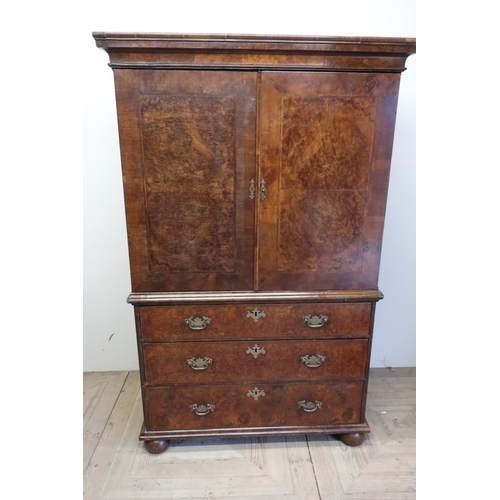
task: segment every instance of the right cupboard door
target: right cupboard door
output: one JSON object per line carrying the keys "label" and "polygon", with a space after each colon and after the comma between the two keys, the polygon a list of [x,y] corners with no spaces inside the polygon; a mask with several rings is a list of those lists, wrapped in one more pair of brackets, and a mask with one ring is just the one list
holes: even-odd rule
{"label": "right cupboard door", "polygon": [[265,198],[259,201],[258,290],[377,289],[378,275],[400,75],[388,73],[333,73],[263,72],[261,83],[260,146],[260,181],[265,181]]}

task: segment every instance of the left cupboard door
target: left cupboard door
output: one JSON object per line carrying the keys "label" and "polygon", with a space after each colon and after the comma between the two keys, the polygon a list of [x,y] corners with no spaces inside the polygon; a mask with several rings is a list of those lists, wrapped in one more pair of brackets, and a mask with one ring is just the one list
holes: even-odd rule
{"label": "left cupboard door", "polygon": [[250,188],[256,169],[256,120],[257,74],[253,72],[158,70],[114,70],[132,285],[133,291],[176,291],[253,290],[254,282],[255,198],[251,197]]}

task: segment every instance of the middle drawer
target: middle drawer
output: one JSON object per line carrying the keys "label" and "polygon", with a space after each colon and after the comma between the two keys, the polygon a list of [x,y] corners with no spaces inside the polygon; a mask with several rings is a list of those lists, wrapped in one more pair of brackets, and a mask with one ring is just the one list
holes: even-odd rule
{"label": "middle drawer", "polygon": [[201,343],[191,342],[167,344],[143,344],[145,381],[147,385],[194,383],[244,382],[300,380],[356,379],[365,377],[368,348],[368,340],[332,340],[328,341],[263,341],[205,342]]}

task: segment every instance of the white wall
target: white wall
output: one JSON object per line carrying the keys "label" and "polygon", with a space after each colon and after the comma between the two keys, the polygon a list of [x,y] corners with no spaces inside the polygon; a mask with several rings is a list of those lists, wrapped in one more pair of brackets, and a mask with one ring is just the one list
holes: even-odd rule
{"label": "white wall", "polygon": [[[416,36],[414,0],[302,1],[268,1],[256,0],[251,2],[219,1],[159,1],[87,0],[84,4],[83,34],[84,124],[84,333],[83,371],[138,369],[133,313],[133,308],[125,302],[130,289],[130,281],[112,70],[107,66],[108,54],[96,48],[91,31],[118,31],[272,34],[340,36]],[[415,123],[416,61],[415,54],[407,60],[407,70],[402,76],[379,286],[386,298],[378,303],[371,362],[373,366],[416,366],[415,341]]]}

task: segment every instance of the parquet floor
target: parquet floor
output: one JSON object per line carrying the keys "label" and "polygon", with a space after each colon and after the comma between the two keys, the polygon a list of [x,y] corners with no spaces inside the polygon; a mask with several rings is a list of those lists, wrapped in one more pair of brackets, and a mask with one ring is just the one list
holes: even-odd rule
{"label": "parquet floor", "polygon": [[347,447],[336,438],[329,436],[302,436],[294,437],[172,441],[167,451],[159,455],[148,454],[137,438],[142,424],[139,372],[93,372],[84,374],[83,459],[83,474],[84,500],[140,500],[144,499],[235,500],[278,500],[404,500],[416,498],[415,470],[416,466],[416,381],[414,368],[403,368],[392,371],[385,369],[372,369],[368,392],[367,417],[371,430],[360,447]]}

